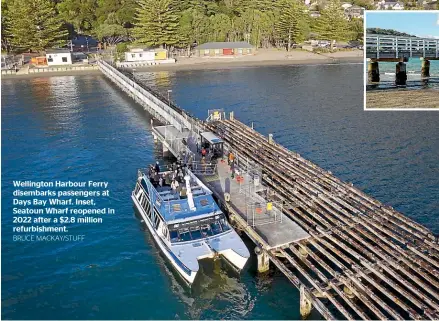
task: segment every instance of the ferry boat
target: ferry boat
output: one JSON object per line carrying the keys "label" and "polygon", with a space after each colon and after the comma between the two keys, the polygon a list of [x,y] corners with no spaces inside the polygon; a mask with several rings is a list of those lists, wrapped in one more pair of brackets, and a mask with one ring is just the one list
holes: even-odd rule
{"label": "ferry boat", "polygon": [[[169,186],[169,179],[165,180],[168,184],[155,184],[150,175],[140,171],[132,197],[135,207],[145,222],[151,234],[161,250],[176,270],[190,286],[194,281],[199,270],[199,260],[206,258],[222,257],[232,265],[238,271],[242,270],[250,256],[248,249],[236,232],[229,224],[226,217],[214,200],[211,192],[190,170],[186,170],[181,193],[177,193]],[[172,174],[172,171],[158,173],[162,178]]]}

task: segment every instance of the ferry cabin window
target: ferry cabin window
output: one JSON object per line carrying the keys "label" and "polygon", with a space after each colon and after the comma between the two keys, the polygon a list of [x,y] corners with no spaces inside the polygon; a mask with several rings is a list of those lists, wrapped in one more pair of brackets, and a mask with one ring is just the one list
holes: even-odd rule
{"label": "ferry cabin window", "polygon": [[135,191],[135,195],[137,195],[138,191],[139,193],[140,188],[139,184],[136,184]]}
{"label": "ferry cabin window", "polygon": [[230,225],[228,223],[225,218],[223,218],[219,221],[222,227],[223,231],[227,231],[231,229]]}
{"label": "ferry cabin window", "polygon": [[173,230],[171,231],[170,232],[170,240],[172,243],[180,241],[179,240],[179,235],[177,231],[178,230]]}
{"label": "ferry cabin window", "polygon": [[62,62],[67,62],[67,57],[62,57]]}
{"label": "ferry cabin window", "polygon": [[199,226],[195,227],[191,227],[190,229],[191,235],[193,240],[201,239],[203,237]]}
{"label": "ferry cabin window", "polygon": [[157,228],[159,224],[160,220],[156,212],[155,215],[155,219],[154,226],[157,230]]}
{"label": "ferry cabin window", "polygon": [[147,201],[145,196],[143,194],[141,195],[142,201],[141,199],[141,204],[144,209],[146,209],[146,205]]}
{"label": "ferry cabin window", "polygon": [[192,240],[189,230],[190,229],[182,229],[179,234],[180,236],[180,241],[182,241],[183,242]]}
{"label": "ferry cabin window", "polygon": [[51,55],[49,55],[48,58],[48,62],[53,62],[53,59]]}
{"label": "ferry cabin window", "polygon": [[209,225],[205,224],[207,225],[202,225],[201,230],[202,233],[204,237],[213,236],[213,233]]}
{"label": "ferry cabin window", "polygon": [[219,221],[215,221],[210,224],[211,230],[212,230],[214,235],[221,233],[222,231],[221,225]]}

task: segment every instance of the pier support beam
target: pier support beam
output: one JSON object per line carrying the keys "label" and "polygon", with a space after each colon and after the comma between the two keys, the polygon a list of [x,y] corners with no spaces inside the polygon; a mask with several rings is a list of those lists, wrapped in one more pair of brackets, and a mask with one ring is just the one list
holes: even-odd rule
{"label": "pier support beam", "polygon": [[260,247],[256,247],[255,250],[255,252],[257,256],[258,268],[258,272],[261,273],[267,272],[269,269],[269,259],[268,255],[264,252],[262,250]]}
{"label": "pier support beam", "polygon": [[406,85],[407,77],[406,68],[406,64],[403,62],[398,62],[396,65],[396,77],[395,81],[396,85]]}
{"label": "pier support beam", "polygon": [[302,285],[300,287],[300,312],[302,319],[306,319],[310,314],[312,309],[312,302],[306,297],[305,292],[305,287],[306,286]]}
{"label": "pier support beam", "polygon": [[379,82],[380,80],[379,67],[379,63],[375,61],[369,61],[368,66],[368,74],[369,82]]}
{"label": "pier support beam", "polygon": [[421,77],[426,78],[430,77],[430,61],[426,59],[422,58],[421,57],[422,62],[421,73]]}

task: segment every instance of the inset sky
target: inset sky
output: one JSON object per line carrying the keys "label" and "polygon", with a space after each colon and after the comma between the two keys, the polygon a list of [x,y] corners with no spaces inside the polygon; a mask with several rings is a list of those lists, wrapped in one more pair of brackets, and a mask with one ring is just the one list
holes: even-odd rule
{"label": "inset sky", "polygon": [[372,28],[393,29],[400,32],[404,32],[410,34],[421,37],[435,38],[439,38],[439,11],[420,12],[412,11],[381,11],[377,12],[366,12],[366,28]]}

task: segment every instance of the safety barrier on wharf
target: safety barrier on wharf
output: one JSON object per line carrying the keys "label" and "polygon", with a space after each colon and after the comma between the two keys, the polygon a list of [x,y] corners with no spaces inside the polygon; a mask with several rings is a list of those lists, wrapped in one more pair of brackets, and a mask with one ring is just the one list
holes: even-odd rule
{"label": "safety barrier on wharf", "polygon": [[[215,166],[216,173],[207,175],[199,174],[212,190],[236,227],[246,233],[257,246],[258,271],[268,271],[269,261],[280,270],[292,284],[300,290],[300,312],[303,317],[307,317],[313,307],[326,319],[428,319],[439,320],[439,251],[438,240],[428,229],[343,181],[297,154],[276,143],[271,135],[267,138],[234,118],[232,113],[227,120],[225,115],[202,122],[192,118],[184,128],[181,118],[176,117],[178,127],[173,124],[168,109],[159,109],[166,101],[148,91],[147,97],[154,97],[153,101],[139,100],[149,106],[159,100],[153,111],[160,114],[164,125],[153,128],[155,138],[171,147],[170,151],[176,156],[191,154],[196,157],[193,147],[197,136],[201,131],[211,131],[224,140],[225,148],[234,152],[240,175],[248,185],[242,188],[242,181],[231,180],[222,159]],[[119,87],[133,86],[134,90],[126,89],[132,97],[139,97],[135,91],[142,87],[118,70],[108,64],[100,63],[105,74],[111,74],[110,80],[122,82]],[[270,211],[277,210],[278,216],[263,224],[255,220],[253,203],[242,203],[243,198],[256,199],[264,210],[256,214],[267,215],[269,205]],[[261,176],[263,185],[256,184],[258,175],[250,175],[256,171]],[[224,182],[229,179],[229,191],[224,191]],[[185,134],[178,134],[180,127]]]}

